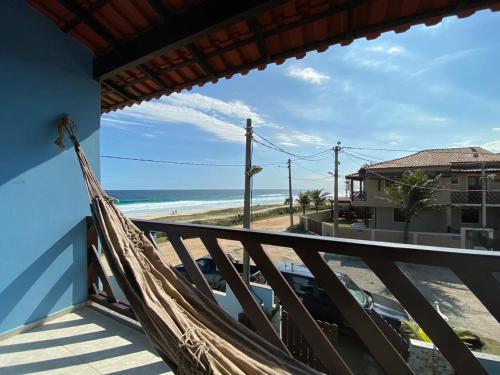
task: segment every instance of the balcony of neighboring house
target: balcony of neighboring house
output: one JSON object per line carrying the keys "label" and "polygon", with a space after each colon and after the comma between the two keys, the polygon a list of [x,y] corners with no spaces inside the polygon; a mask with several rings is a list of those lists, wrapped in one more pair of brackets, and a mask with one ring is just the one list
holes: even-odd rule
{"label": "balcony of neighboring house", "polygon": [[[452,191],[450,197],[452,204],[461,205],[481,205],[483,200],[483,195],[482,191]],[[500,205],[500,192],[492,192],[488,191],[486,194],[486,205]]]}
{"label": "balcony of neighboring house", "polygon": [[353,191],[351,197],[352,201],[366,201],[367,197],[367,192],[365,191]]}
{"label": "balcony of neighboring house", "polygon": [[367,193],[365,187],[365,177],[360,175],[359,173],[354,173],[345,177],[350,183],[351,201],[354,205],[361,203],[366,202],[367,198]]}

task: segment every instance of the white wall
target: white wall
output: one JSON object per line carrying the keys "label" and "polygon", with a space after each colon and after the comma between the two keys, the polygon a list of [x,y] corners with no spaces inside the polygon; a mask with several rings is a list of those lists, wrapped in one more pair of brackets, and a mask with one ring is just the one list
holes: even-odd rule
{"label": "white wall", "polygon": [[[358,229],[339,227],[339,237],[342,238],[388,242],[403,243],[403,232],[399,231],[374,229]],[[447,233],[421,232],[410,232],[409,239],[409,243],[414,244],[432,246],[459,248],[461,247],[461,237],[459,234]],[[333,236],[333,225],[329,223],[322,223],[323,232],[323,236]]]}
{"label": "white wall", "polygon": [[[232,290],[230,288],[228,284],[226,287],[226,292],[214,291],[215,298],[221,307],[232,317],[237,320],[239,315],[243,310]],[[274,293],[270,286],[261,284],[254,283],[250,283],[251,288],[254,293],[262,300],[263,304],[263,308],[264,312],[270,316],[275,304],[274,299]]]}

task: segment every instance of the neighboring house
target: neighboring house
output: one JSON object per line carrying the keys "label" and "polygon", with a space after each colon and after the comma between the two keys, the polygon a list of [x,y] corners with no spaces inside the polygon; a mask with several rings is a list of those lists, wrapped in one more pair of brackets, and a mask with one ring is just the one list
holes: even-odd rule
{"label": "neighboring house", "polygon": [[[369,228],[389,230],[403,230],[404,220],[399,210],[388,199],[387,187],[399,179],[405,171],[420,169],[433,176],[441,175],[439,190],[435,196],[436,207],[425,211],[411,220],[410,231],[427,232],[460,233],[462,228],[490,228],[496,231],[500,228],[500,155],[478,147],[461,148],[437,149],[424,150],[408,156],[365,166],[356,173],[346,176],[351,182],[351,197],[353,207],[366,207],[370,210],[371,218],[368,223]],[[486,208],[485,223],[483,223],[482,204],[483,195],[481,174],[483,167],[486,178]]]}

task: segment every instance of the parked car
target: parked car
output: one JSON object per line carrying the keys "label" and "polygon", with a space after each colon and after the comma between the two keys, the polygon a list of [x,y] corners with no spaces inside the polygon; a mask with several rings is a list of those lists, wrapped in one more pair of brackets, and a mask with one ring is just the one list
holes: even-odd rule
{"label": "parked car", "polygon": [[[349,325],[338,309],[334,302],[318,284],[310,271],[305,266],[288,263],[279,263],[276,266],[299,297],[308,310],[315,319],[333,323],[348,327]],[[361,306],[369,313],[373,310],[378,314],[398,332],[402,321],[409,320],[409,318],[403,307],[397,302],[386,297],[375,294],[362,289],[347,275],[343,273],[335,272],[339,279]]]}
{"label": "parked car", "polygon": [[[280,263],[275,266],[283,275],[313,317],[318,320],[334,323],[346,327],[350,326],[341,314],[334,302],[317,283],[313,275],[305,266],[288,263]],[[346,274],[335,272],[340,280],[363,308],[370,314],[373,310],[377,313],[395,329],[399,331],[402,321],[410,319],[401,304],[388,298],[363,290]],[[226,283],[223,276],[210,256],[205,256],[196,261],[211,287],[216,290],[225,291]],[[265,280],[256,266],[250,266],[251,280],[264,284]],[[242,273],[242,264],[231,258],[238,272]],[[183,265],[178,265],[175,269],[187,276],[186,270]]]}
{"label": "parked car", "polygon": [[[222,274],[219,270],[214,260],[209,256],[198,258],[196,262],[201,271],[204,275],[212,289],[225,292],[226,288],[226,282]],[[258,282],[261,277],[261,274],[258,268],[254,265],[250,265],[250,281]],[[243,264],[235,260],[229,254],[228,256],[233,263],[237,271],[241,274],[243,270]],[[189,280],[190,280],[189,276],[183,264],[175,266],[176,270],[185,276]]]}

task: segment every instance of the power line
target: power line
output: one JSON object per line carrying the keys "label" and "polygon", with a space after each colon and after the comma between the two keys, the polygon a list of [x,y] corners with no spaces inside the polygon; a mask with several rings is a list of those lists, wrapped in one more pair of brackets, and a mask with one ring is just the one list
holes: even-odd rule
{"label": "power line", "polygon": [[294,177],[296,178],[292,178],[292,180],[296,180],[309,181],[317,181],[331,179],[331,177],[314,178],[300,178]]}
{"label": "power line", "polygon": [[258,133],[254,131],[254,134],[268,144],[266,145],[262,143],[263,142],[257,141],[254,137],[254,141],[257,143],[274,150],[302,160],[310,159],[312,157],[321,155],[330,151],[330,149],[328,149],[309,155],[300,155],[290,152],[270,141],[266,138]]}
{"label": "power line", "polygon": [[[327,175],[326,173],[323,173],[316,171],[313,170],[303,166],[296,162],[295,161],[294,165],[307,171],[310,172],[314,173],[318,175]],[[324,176],[326,177],[328,176]]]}
{"label": "power line", "polygon": [[357,156],[344,150],[342,150],[342,153],[348,156],[351,160],[352,161],[357,165],[359,163],[352,159],[352,157],[353,157],[357,159],[362,160],[371,164],[373,160],[369,160],[359,156]]}
{"label": "power line", "polygon": [[[101,158],[124,160],[143,162],[160,163],[164,164],[181,165],[201,166],[214,167],[242,167],[246,165],[240,164],[225,164],[211,163],[197,162],[177,161],[159,160],[151,159],[147,159],[127,157],[107,155],[101,155]],[[284,165],[284,163],[265,163],[260,165],[278,166]]]}
{"label": "power line", "polygon": [[[297,160],[311,162],[321,161],[329,158],[331,156],[329,155],[328,155],[322,158],[314,159],[309,159],[302,157],[297,157],[293,154],[286,152],[287,151],[284,152],[271,146],[259,141],[258,140],[254,138],[253,141],[258,144],[264,147],[277,151],[281,153],[285,153],[285,154],[290,156],[294,156],[294,158],[290,160],[296,162]],[[324,150],[326,151],[312,155],[319,155],[329,151],[330,150]]]}
{"label": "power line", "polygon": [[356,155],[360,155],[369,158],[370,162],[377,161],[385,161],[385,159],[380,158],[370,155],[355,151],[351,151],[349,152]]}

